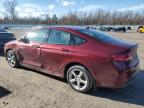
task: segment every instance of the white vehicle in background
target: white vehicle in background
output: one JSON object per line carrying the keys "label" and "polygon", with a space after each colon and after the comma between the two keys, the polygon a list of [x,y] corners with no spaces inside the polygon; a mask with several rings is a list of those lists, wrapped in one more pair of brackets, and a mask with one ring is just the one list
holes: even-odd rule
{"label": "white vehicle in background", "polygon": [[32,27],[32,29],[40,29],[44,27],[39,25],[37,26]]}

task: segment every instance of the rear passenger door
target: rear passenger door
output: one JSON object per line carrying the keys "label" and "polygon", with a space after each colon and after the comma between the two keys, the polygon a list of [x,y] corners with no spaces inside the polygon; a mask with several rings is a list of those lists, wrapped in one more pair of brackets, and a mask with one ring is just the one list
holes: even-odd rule
{"label": "rear passenger door", "polygon": [[64,32],[66,31],[52,29],[49,35],[47,43],[46,43],[42,45],[41,46],[41,55],[42,65],[44,69],[50,73],[51,72],[53,74],[57,74],[59,75],[60,70],[64,64],[66,64],[69,59],[71,59],[71,58],[73,54],[74,49],[73,40],[71,37],[71,34],[68,32]]}

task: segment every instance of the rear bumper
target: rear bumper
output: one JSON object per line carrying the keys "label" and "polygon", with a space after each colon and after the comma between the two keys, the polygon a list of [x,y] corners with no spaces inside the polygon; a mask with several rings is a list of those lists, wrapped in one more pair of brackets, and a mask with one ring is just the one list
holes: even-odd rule
{"label": "rear bumper", "polygon": [[[96,81],[96,85],[99,87],[110,88],[121,88],[125,87],[133,82],[135,80],[133,80],[139,71],[140,69],[139,64],[139,60],[137,60],[135,64],[131,65],[129,68],[125,69],[121,72],[119,72],[112,66],[103,66],[103,71],[100,72],[96,74],[95,75],[94,77]],[[95,70],[96,72],[98,71],[96,70]],[[106,67],[108,68],[105,68]]]}
{"label": "rear bumper", "polygon": [[122,88],[127,86],[133,83],[136,76],[140,70],[139,61],[138,64],[134,67],[130,69],[127,70],[121,74],[119,76],[116,82],[114,87],[112,88]]}

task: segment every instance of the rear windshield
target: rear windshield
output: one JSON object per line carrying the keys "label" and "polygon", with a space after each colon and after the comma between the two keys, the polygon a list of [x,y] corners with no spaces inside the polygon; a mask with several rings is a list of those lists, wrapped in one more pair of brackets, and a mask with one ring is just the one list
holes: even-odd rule
{"label": "rear windshield", "polygon": [[120,41],[121,40],[117,38],[104,33],[96,31],[97,30],[89,29],[82,29],[78,30],[80,33],[83,33],[95,38],[96,39],[100,41],[109,43],[114,42]]}
{"label": "rear windshield", "polygon": [[14,35],[15,34],[9,33],[0,33],[0,39],[11,39],[15,38]]}

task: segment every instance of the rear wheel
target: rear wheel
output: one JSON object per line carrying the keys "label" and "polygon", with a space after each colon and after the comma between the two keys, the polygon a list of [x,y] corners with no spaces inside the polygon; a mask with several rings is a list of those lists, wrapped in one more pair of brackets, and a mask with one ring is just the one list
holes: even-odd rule
{"label": "rear wheel", "polygon": [[71,87],[75,90],[79,92],[85,93],[86,92],[90,91],[93,85],[93,78],[89,71],[85,69],[85,67],[77,65],[70,67],[68,71],[67,72],[67,80]]}
{"label": "rear wheel", "polygon": [[19,66],[19,63],[16,56],[12,50],[8,50],[10,51],[7,51],[6,58],[8,62],[9,65],[14,68]]}

